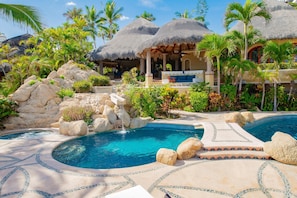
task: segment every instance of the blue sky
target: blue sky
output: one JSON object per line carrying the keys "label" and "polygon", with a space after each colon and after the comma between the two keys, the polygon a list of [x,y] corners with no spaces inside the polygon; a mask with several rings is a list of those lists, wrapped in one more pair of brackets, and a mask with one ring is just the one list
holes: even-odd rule
{"label": "blue sky", "polygon": [[[175,12],[193,11],[196,7],[198,0],[115,0],[118,7],[123,7],[123,18],[117,23],[122,27],[130,23],[135,19],[136,15],[139,15],[145,11],[153,14],[156,18],[155,25],[161,26],[175,18]],[[42,21],[46,27],[56,27],[61,25],[67,20],[63,15],[68,9],[72,9],[74,6],[81,8],[85,11],[85,6],[95,6],[97,10],[102,10],[106,1],[107,0],[33,0],[0,0],[0,3],[19,4],[34,6],[38,11]],[[223,33],[225,30],[223,26],[224,15],[227,5],[236,1],[232,0],[206,0],[208,7],[208,12],[206,18],[209,29],[217,33]],[[17,24],[13,24],[11,21],[6,21],[1,15],[0,22],[0,32],[4,33],[7,38],[17,36],[26,33],[33,33],[25,27],[22,27]],[[246,0],[237,0],[236,2],[243,4]]]}

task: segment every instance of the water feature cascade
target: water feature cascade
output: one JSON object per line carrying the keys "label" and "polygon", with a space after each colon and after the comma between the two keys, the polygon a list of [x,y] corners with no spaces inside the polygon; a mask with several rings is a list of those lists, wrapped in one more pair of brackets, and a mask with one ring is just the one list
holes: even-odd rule
{"label": "water feature cascade", "polygon": [[118,115],[119,117],[122,121],[122,130],[121,132],[125,133],[126,131],[124,124],[124,119],[123,121],[124,115],[124,106],[126,103],[126,99],[123,98],[114,93],[111,93],[110,95],[111,101],[119,107],[120,111],[119,115]]}

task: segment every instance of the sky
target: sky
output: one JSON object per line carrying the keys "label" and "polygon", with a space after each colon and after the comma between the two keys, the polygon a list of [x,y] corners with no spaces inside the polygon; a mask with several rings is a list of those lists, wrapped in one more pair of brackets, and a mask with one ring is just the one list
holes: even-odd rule
{"label": "sky", "polygon": [[[122,18],[117,22],[121,28],[122,28],[130,23],[135,19],[137,15],[141,15],[145,11],[151,13],[157,19],[153,22],[157,25],[161,26],[169,22],[176,17],[175,13],[178,12],[182,13],[186,10],[191,12],[195,10],[199,0],[115,0],[118,8],[123,6]],[[106,0],[0,0],[0,3],[15,4],[19,4],[33,6],[38,12],[45,27],[57,27],[66,22],[66,18],[62,15],[74,7],[82,8],[85,14],[85,7],[94,5],[97,10],[103,10]],[[235,2],[242,4],[244,4],[245,0],[206,0],[208,7],[206,18],[206,21],[209,29],[216,33],[220,34],[226,32],[223,26],[224,20],[224,15],[228,4]],[[16,36],[27,33],[33,33],[32,30],[6,19],[0,14],[0,32],[5,34],[6,38],[10,38]]]}

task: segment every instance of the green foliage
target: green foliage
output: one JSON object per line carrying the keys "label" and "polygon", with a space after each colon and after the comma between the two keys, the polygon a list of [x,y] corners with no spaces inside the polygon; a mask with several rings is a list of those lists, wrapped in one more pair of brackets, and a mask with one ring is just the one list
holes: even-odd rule
{"label": "green foliage", "polygon": [[6,98],[0,98],[0,128],[3,128],[1,127],[2,123],[1,122],[6,118],[10,116],[14,116],[18,115],[16,111],[16,105],[17,107],[16,103]]}
{"label": "green foliage", "polygon": [[60,89],[57,93],[58,96],[63,99],[65,97],[73,97],[74,93],[75,92],[71,89]]}
{"label": "green foliage", "polygon": [[[249,110],[255,111],[260,105],[261,101],[261,95],[258,93],[253,92],[253,91],[252,87],[247,86],[242,92],[240,99],[241,107],[242,108]],[[273,104],[271,103],[272,99],[270,102],[272,105],[273,108]]]}
{"label": "green foliage", "polygon": [[110,84],[110,78],[108,76],[98,75],[91,75],[89,78],[89,80],[92,84],[94,86],[109,86]]}
{"label": "green foliage", "polygon": [[36,80],[31,80],[29,83],[30,86],[34,85],[36,82]]}
{"label": "green foliage", "polygon": [[167,86],[163,87],[161,90],[160,96],[161,94],[162,100],[161,108],[163,112],[166,116],[169,117],[169,112],[172,108],[175,100],[178,96],[178,90]]}
{"label": "green foliage", "polygon": [[92,87],[92,86],[91,82],[90,82],[86,80],[80,80],[82,81],[77,81],[73,83],[73,89],[74,89],[76,93],[87,93],[91,91]]}
{"label": "green foliage", "polygon": [[191,84],[190,89],[190,91],[194,92],[198,92],[207,91],[211,88],[209,88],[209,83],[203,82],[199,82],[201,83],[195,83]]}
{"label": "green foliage", "polygon": [[88,124],[90,124],[92,121],[92,115],[94,114],[94,110],[89,106],[84,107],[78,106],[74,106],[66,108],[62,111],[63,120],[69,122],[74,121],[83,120]]}
{"label": "green foliage", "polygon": [[122,79],[124,84],[130,84],[134,85],[138,83],[137,82],[138,71],[136,67],[133,68],[129,71],[125,71],[122,75]]}
{"label": "green foliage", "polygon": [[190,102],[192,107],[195,112],[204,112],[206,109],[208,105],[208,93],[204,91],[200,92],[191,92],[190,95]]}
{"label": "green foliage", "polygon": [[46,60],[51,66],[50,70],[56,70],[62,65],[66,63],[70,60],[72,60],[77,63],[81,63],[86,65],[90,64],[85,55],[91,51],[92,47],[92,43],[87,40],[89,33],[82,30],[86,25],[86,21],[80,18],[76,18],[72,24],[66,23],[62,26],[55,28],[48,28],[44,30],[34,37],[30,38],[27,44],[35,46],[33,48],[27,51],[38,60]]}
{"label": "green foliage", "polygon": [[161,88],[157,87],[143,88],[133,86],[129,88],[128,88],[125,93],[128,97],[130,101],[132,106],[138,111],[140,116],[146,117],[148,116],[154,118],[156,118],[157,110],[161,108],[160,107],[162,103],[162,99],[160,95],[161,91]]}
{"label": "green foliage", "polygon": [[226,84],[221,86],[221,93],[222,99],[221,103],[222,109],[220,110],[237,110],[238,107],[236,106],[237,100],[237,90],[236,86],[232,85],[231,85]]}
{"label": "green foliage", "polygon": [[52,79],[48,82],[52,85],[56,84],[55,83],[55,80]]}

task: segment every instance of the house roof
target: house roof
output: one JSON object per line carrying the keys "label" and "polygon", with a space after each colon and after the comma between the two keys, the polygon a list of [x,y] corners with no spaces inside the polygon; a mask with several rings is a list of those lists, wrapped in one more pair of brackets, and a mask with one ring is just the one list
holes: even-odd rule
{"label": "house roof", "polygon": [[133,59],[137,58],[137,53],[136,55],[137,50],[142,43],[150,38],[158,31],[159,27],[147,20],[142,18],[138,18],[128,25],[119,31],[114,37],[114,38],[104,45],[93,51],[90,55],[90,59],[93,61],[105,60],[128,59]]}
{"label": "house roof", "polygon": [[179,19],[173,20],[169,22],[160,28],[156,34],[148,40],[146,41],[138,48],[139,54],[143,53],[147,49],[158,49],[159,51],[164,53],[172,51],[177,51],[188,50],[189,45],[194,46],[197,42],[201,41],[204,35],[212,33],[207,27],[196,20],[190,19],[186,19],[182,18],[184,19]]}
{"label": "house roof", "polygon": [[[272,18],[269,22],[266,22],[265,19],[259,17],[255,17],[252,21],[251,23],[254,28],[260,31],[263,37],[268,40],[281,39],[290,39],[297,38],[297,10],[288,4],[284,2],[273,0],[263,0],[266,4],[267,8],[271,14]],[[233,30],[237,30],[243,32],[243,24],[242,22],[238,22],[235,26],[230,29]]]}

